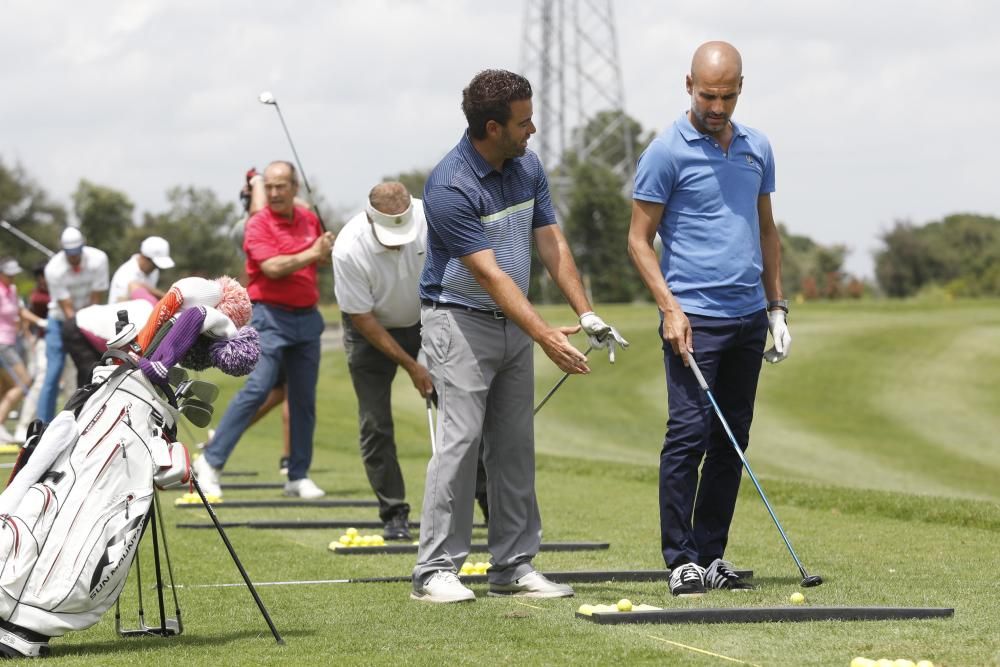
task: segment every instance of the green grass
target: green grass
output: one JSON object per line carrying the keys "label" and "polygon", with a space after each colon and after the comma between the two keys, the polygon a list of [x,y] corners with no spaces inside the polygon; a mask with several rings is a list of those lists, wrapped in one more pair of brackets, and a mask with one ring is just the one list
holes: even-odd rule
{"label": "green grass", "polygon": [[[810,571],[824,575],[825,585],[805,591],[810,605],[954,606],[954,619],[924,621],[600,627],[573,618],[579,603],[611,603],[621,598],[664,607],[785,605],[800,577],[750,482],[742,488],[727,555],[739,566],[754,568],[760,589],[744,595],[713,593],[698,601],[672,599],[663,583],[578,585],[576,599],[521,603],[487,598],[481,585],[476,603],[459,606],[424,606],[408,600],[408,584],[349,584],[261,587],[260,592],[289,645],[276,647],[245,588],[196,588],[191,586],[240,580],[216,533],[173,529],[177,521],[208,520],[203,512],[169,507],[176,494],[162,494],[185,627],[182,637],[119,640],[110,614],[94,628],[53,641],[54,664],[419,664],[736,664],[719,656],[756,665],[848,665],[853,656],[930,659],[939,665],[999,665],[996,616],[998,548],[1000,544],[1000,409],[1000,302],[983,301],[933,304],[867,302],[797,307],[789,320],[794,342],[790,361],[763,371],[749,458],[799,555]],[[607,540],[613,545],[608,552],[539,555],[535,563],[544,570],[662,568],[658,547],[657,464],[665,423],[665,391],[654,309],[646,305],[599,308],[633,342],[614,367],[593,356],[591,376],[570,378],[537,417],[538,491],[547,540]],[[254,580],[261,582],[406,575],[415,563],[412,556],[336,557],[325,548],[341,531],[232,531],[230,537]],[[314,479],[337,496],[370,497],[356,445],[356,406],[342,353],[333,352],[322,361]],[[419,508],[429,447],[424,406],[403,375],[396,384],[397,435],[411,503]],[[261,480],[277,481],[280,424],[276,414],[246,434],[228,467],[261,470]],[[298,511],[220,509],[222,519],[301,518],[376,518],[372,509],[305,509]],[[538,353],[536,397],[541,397],[561,374]],[[129,623],[135,617],[135,585],[130,581],[122,600]],[[567,308],[545,311],[552,322],[570,320]],[[220,407],[239,383],[218,377],[224,389]],[[156,619],[151,590],[146,589],[147,618]],[[273,492],[240,492],[239,497],[272,497]],[[146,585],[152,572],[147,558],[143,572]]]}

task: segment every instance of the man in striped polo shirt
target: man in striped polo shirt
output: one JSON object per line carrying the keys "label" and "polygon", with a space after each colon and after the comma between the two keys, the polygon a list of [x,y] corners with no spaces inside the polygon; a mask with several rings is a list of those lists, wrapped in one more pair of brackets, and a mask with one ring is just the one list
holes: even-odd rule
{"label": "man in striped polo shirt", "polygon": [[[420,282],[422,347],[438,398],[435,450],[428,466],[421,522],[418,561],[413,573],[413,599],[441,603],[474,600],[474,593],[460,583],[456,573],[470,551],[478,444],[483,439],[490,515],[488,540],[492,559],[489,596],[572,597],[572,587],[553,583],[534,570],[531,560],[540,547],[541,523],[534,487],[533,378],[532,341],[537,342],[548,357],[565,373],[588,374],[587,359],[566,337],[584,328],[595,346],[628,345],[615,331],[592,312],[565,238],[556,223],[544,170],[537,156],[526,149],[533,132],[531,86],[525,78],[507,71],[489,70],[477,74],[463,93],[462,107],[469,127],[456,147],[433,170],[424,190],[424,205],[428,226],[427,255]],[[545,322],[527,300],[532,242],[536,243],[541,261],[580,318],[580,326],[554,327]]]}

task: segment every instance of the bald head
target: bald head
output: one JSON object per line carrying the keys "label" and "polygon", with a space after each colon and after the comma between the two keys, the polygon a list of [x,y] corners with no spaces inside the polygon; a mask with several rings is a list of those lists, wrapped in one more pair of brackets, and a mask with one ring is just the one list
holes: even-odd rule
{"label": "bald head", "polygon": [[406,211],[410,204],[410,195],[403,183],[390,181],[378,184],[369,192],[369,204],[378,211],[387,215],[399,215]]}
{"label": "bald head", "polygon": [[727,42],[719,41],[711,41],[701,45],[695,52],[692,59],[690,76],[695,81],[708,84],[724,82],[737,81],[742,77],[742,59],[737,49]]}

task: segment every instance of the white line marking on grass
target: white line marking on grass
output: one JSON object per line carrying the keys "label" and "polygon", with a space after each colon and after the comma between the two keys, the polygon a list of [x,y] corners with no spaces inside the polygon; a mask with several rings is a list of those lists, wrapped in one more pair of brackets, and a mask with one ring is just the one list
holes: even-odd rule
{"label": "white line marking on grass", "polygon": [[514,600],[515,603],[524,606],[535,609],[541,610],[545,610],[545,608],[529,604],[518,600]]}
{"label": "white line marking on grass", "polygon": [[[255,587],[270,586],[318,585],[327,584],[337,584],[352,583],[352,579],[333,579],[331,580],[314,580],[292,581],[253,582]],[[217,583],[211,584],[175,585],[174,588],[217,588],[240,587],[247,587],[243,581],[238,583]]]}
{"label": "white line marking on grass", "polygon": [[652,635],[647,634],[646,637],[660,641],[680,648],[700,653],[719,658],[740,664],[750,665],[753,667],[760,667],[759,665],[741,660],[733,658],[695,647],[676,642]]}

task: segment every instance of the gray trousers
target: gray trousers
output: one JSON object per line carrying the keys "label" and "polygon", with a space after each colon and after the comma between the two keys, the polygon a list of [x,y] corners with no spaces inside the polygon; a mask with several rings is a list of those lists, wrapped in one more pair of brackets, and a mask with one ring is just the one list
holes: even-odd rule
{"label": "gray trousers", "polygon": [[493,565],[489,571],[490,583],[506,584],[534,570],[531,561],[541,545],[541,522],[535,491],[535,468],[533,422],[534,381],[532,340],[512,321],[493,319],[490,315],[455,309],[422,309],[422,348],[438,397],[436,449],[428,465],[421,520],[418,559],[412,576],[417,586],[438,570],[459,570],[470,550],[480,437],[486,472],[489,510],[488,541]]}
{"label": "gray trousers", "polygon": [[[360,452],[367,476],[379,502],[379,516],[384,523],[398,514],[409,512],[410,507],[405,501],[405,486],[397,455],[391,406],[391,389],[398,365],[374,346],[353,326],[349,314],[342,315],[345,349],[350,374],[358,402],[360,441]],[[408,354],[416,358],[420,348],[420,324],[408,327],[389,329],[389,333]]]}

